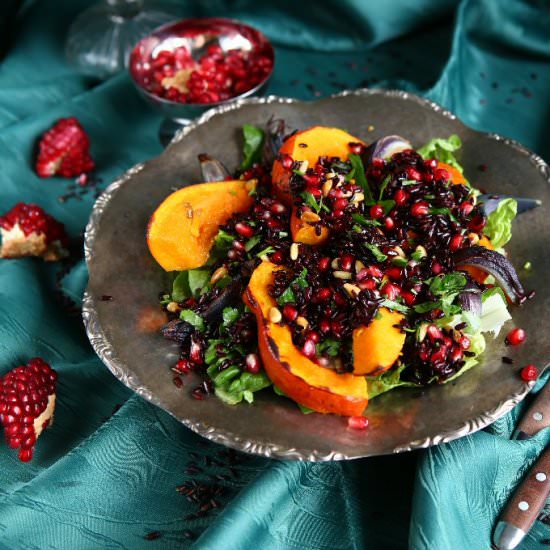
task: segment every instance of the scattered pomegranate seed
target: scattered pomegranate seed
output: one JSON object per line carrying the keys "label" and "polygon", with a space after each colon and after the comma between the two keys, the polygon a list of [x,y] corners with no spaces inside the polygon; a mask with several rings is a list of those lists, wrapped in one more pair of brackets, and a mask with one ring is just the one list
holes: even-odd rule
{"label": "scattered pomegranate seed", "polygon": [[482,231],[485,226],[487,222],[486,218],[482,216],[478,215],[479,216],[476,216],[469,222],[468,227],[469,229],[478,233]]}
{"label": "scattered pomegranate seed", "polygon": [[0,379],[0,421],[4,428],[6,441],[11,448],[19,448],[19,459],[26,463],[32,459],[35,444],[42,431],[50,424],[54,414],[56,397],[55,393],[57,374],[46,362],[39,358],[33,358],[24,366],[16,367]]}
{"label": "scattered pomegranate seed", "polygon": [[324,257],[319,260],[318,267],[320,271],[325,271],[329,268],[330,264],[330,258],[328,257]]}
{"label": "scattered pomegranate seed", "polygon": [[186,374],[190,372],[191,370],[191,365],[188,359],[181,359],[179,360],[178,360],[173,370],[181,374]]}
{"label": "scattered pomegranate seed", "polygon": [[308,330],[306,334],[306,339],[313,341],[316,345],[320,340],[320,335],[316,332],[312,330]]}
{"label": "scattered pomegranate seed", "polygon": [[412,216],[417,218],[425,216],[429,213],[429,204],[423,201],[419,201],[421,202],[414,203],[411,208],[411,214]]}
{"label": "scattered pomegranate seed", "polygon": [[367,428],[369,424],[368,418],[367,418],[363,416],[352,416],[348,418],[348,427],[352,429],[361,430],[363,430]]}
{"label": "scattered pomegranate seed", "polygon": [[400,287],[392,283],[388,282],[384,286],[381,291],[381,294],[385,296],[390,300],[394,300],[399,296],[401,291]]}
{"label": "scattered pomegranate seed", "polygon": [[283,255],[280,251],[275,251],[270,257],[270,259],[273,263],[277,264],[281,264],[283,261],[284,260]]}
{"label": "scattered pomegranate seed", "polygon": [[442,332],[437,326],[433,325],[429,325],[426,330],[426,334],[433,340],[440,340],[444,337]]}
{"label": "scattered pomegranate seed", "polygon": [[463,350],[467,350],[469,349],[471,344],[470,340],[467,336],[463,335],[462,335],[459,340],[459,343],[461,347]]}
{"label": "scattered pomegranate seed", "polygon": [[298,316],[298,310],[293,305],[287,304],[283,307],[282,311],[284,318],[291,322],[295,320]]}
{"label": "scattered pomegranate seed", "polygon": [[435,179],[439,180],[448,181],[452,178],[450,174],[447,170],[443,169],[437,169],[434,171],[434,175]]}
{"label": "scattered pomegranate seed", "polygon": [[244,223],[239,223],[235,224],[235,229],[238,234],[246,238],[251,238],[254,234],[254,229],[250,226]]}
{"label": "scattered pomegranate seed", "polygon": [[280,161],[283,168],[283,169],[288,170],[292,169],[294,162],[291,156],[287,154],[281,154],[280,157]]}
{"label": "scattered pomegranate seed", "polygon": [[311,358],[315,356],[316,354],[316,350],[315,343],[312,339],[307,339],[304,344],[302,348],[302,352],[306,357]]}
{"label": "scattered pomegranate seed", "polygon": [[354,154],[359,155],[364,151],[365,147],[362,143],[356,142],[350,142],[348,145],[350,152],[350,153]]}
{"label": "scattered pomegranate seed", "polygon": [[89,140],[84,130],[76,118],[72,117],[58,120],[55,125],[42,135],[39,142],[39,151],[36,163],[36,172],[41,177],[46,178],[56,175],[67,177],[75,177],[93,170],[94,162],[89,154]]}
{"label": "scattered pomegranate seed", "polygon": [[328,300],[332,297],[332,290],[326,287],[323,287],[316,292],[312,298],[313,302],[318,303],[324,302]]}
{"label": "scattered pomegranate seed", "polygon": [[370,207],[370,211],[369,211],[371,218],[375,219],[379,219],[383,217],[384,215],[384,209],[382,206],[377,204]]}
{"label": "scattered pomegranate seed", "polygon": [[526,331],[518,327],[511,330],[508,334],[505,339],[505,344],[514,346],[523,343],[526,339]]}
{"label": "scattered pomegranate seed", "polygon": [[436,275],[442,272],[443,268],[439,262],[434,261],[431,268],[432,272]]}
{"label": "scattered pomegranate seed", "polygon": [[343,198],[339,199],[337,199],[333,204],[333,210],[343,210],[348,206],[349,202],[347,199]]}
{"label": "scattered pomegranate seed", "polygon": [[319,323],[319,328],[322,333],[328,333],[330,330],[331,329],[330,322],[328,319],[322,319]]}
{"label": "scattered pomegranate seed", "polygon": [[436,159],[428,159],[424,161],[424,165],[428,168],[434,169],[437,167],[438,163]]}
{"label": "scattered pomegranate seed", "polygon": [[402,269],[396,266],[394,266],[387,269],[386,269],[385,273],[390,279],[394,281],[398,281],[400,280],[402,276]]}
{"label": "scattered pomegranate seed", "polygon": [[258,355],[254,353],[251,353],[246,356],[245,361],[246,368],[247,372],[252,374],[256,374],[260,371],[261,363]]}
{"label": "scattered pomegranate seed", "polygon": [[463,201],[459,206],[460,211],[462,215],[467,216],[473,211],[474,207],[472,203],[468,201]]}
{"label": "scattered pomegranate seed", "polygon": [[407,291],[402,291],[401,296],[407,306],[411,306],[415,303],[416,299],[416,295],[411,292]]}
{"label": "scattered pomegranate seed", "polygon": [[397,206],[403,206],[407,201],[409,197],[408,193],[402,189],[398,189],[395,193],[393,198]]}
{"label": "scattered pomegranate seed", "polygon": [[536,380],[538,377],[538,371],[537,367],[531,364],[529,364],[522,369],[520,373],[521,379],[527,382],[528,382]]}
{"label": "scattered pomegranate seed", "polygon": [[461,248],[462,244],[463,244],[464,238],[462,235],[458,234],[452,237],[450,241],[449,246],[450,250],[454,252]]}
{"label": "scattered pomegranate seed", "polygon": [[340,266],[342,270],[346,271],[350,271],[355,261],[355,259],[352,255],[346,254],[340,258]]}
{"label": "scattered pomegranate seed", "polygon": [[390,231],[394,228],[395,224],[394,220],[390,217],[386,217],[384,221],[384,225],[387,230]]}
{"label": "scattered pomegranate seed", "polygon": [[419,181],[422,179],[422,175],[419,171],[412,167],[407,167],[406,170],[407,178],[411,180]]}

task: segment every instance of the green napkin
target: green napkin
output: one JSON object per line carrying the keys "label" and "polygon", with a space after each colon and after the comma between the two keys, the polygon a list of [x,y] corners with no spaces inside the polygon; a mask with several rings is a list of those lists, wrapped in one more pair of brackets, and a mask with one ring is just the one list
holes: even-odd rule
{"label": "green napkin", "polygon": [[[82,258],[74,265],[49,265],[27,259],[0,262],[0,374],[36,355],[45,358],[60,374],[55,425],[41,437],[32,463],[20,464],[15,453],[0,441],[0,548],[178,548],[182,547],[248,549],[396,549],[404,547],[434,549],[489,548],[491,528],[509,493],[549,438],[547,431],[528,443],[508,440],[519,411],[514,411],[486,431],[424,452],[330,464],[307,464],[276,461],[234,453],[199,438],[163,412],[140,399],[115,380],[90,349],[77,311],[87,275]],[[182,16],[215,14],[240,18],[260,28],[276,43],[277,63],[269,92],[310,100],[349,88],[379,85],[420,91],[449,108],[474,127],[511,136],[541,154],[550,155],[547,126],[550,82],[549,13],[542,2],[471,0],[462,2],[454,16],[456,2],[432,0],[376,2],[353,0],[267,2],[218,0],[207,3],[177,2]],[[6,211],[17,201],[36,202],[65,223],[75,242],[80,238],[97,192],[134,164],[157,155],[161,150],[155,136],[161,119],[139,99],[125,74],[100,84],[76,75],[64,62],[63,43],[70,21],[90,3],[83,0],[28,2],[17,27],[17,43],[0,66],[0,212]],[[96,187],[75,188],[72,180],[37,178],[32,168],[33,141],[60,116],[76,115],[89,133],[101,183]],[[550,537],[548,526],[538,521],[523,548],[543,548],[541,541]]]}

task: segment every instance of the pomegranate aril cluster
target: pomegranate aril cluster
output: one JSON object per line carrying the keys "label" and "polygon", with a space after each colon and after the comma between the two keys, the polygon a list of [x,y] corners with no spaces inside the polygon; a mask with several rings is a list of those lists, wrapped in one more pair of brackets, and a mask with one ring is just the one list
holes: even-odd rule
{"label": "pomegranate aril cluster", "polygon": [[17,203],[10,211],[0,217],[0,228],[9,231],[17,224],[26,236],[35,233],[45,235],[46,242],[60,241],[63,245],[67,243],[67,236],[63,225],[45,212],[42,208],[35,204],[21,203]]}
{"label": "pomegranate aril cluster", "polygon": [[55,125],[43,134],[39,142],[39,151],[36,163],[36,171],[39,176],[45,178],[57,175],[65,177],[77,177],[92,171],[95,166],[94,162],[89,153],[89,138],[76,118],[71,117],[58,120]]}
{"label": "pomegranate aril cluster", "polygon": [[182,45],[172,51],[164,50],[158,53],[155,58],[145,61],[138,59],[132,59],[132,72],[144,88],[155,95],[168,100],[183,103],[195,103],[204,104],[220,102],[242,94],[260,84],[271,72],[273,63],[270,57],[254,51],[235,50],[223,51],[219,45],[213,44],[207,48],[207,52],[198,60],[193,59],[188,49]]}
{"label": "pomegranate aril cluster", "polygon": [[19,458],[25,462],[32,459],[35,444],[37,438],[41,431],[49,425],[51,418],[45,418],[41,426],[37,426],[36,421],[44,412],[48,406],[49,398],[55,395],[57,374],[46,362],[39,358],[31,359],[25,366],[18,366],[0,379],[0,421],[3,427],[6,441],[11,448],[19,449]]}

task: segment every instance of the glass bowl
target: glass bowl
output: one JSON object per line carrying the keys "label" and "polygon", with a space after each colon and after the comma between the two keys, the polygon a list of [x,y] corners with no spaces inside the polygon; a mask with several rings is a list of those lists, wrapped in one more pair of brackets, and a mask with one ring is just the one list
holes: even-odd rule
{"label": "glass bowl", "polygon": [[[165,144],[171,139],[176,131],[207,110],[239,99],[262,94],[273,71],[274,61],[274,50],[270,42],[262,33],[250,26],[235,20],[220,18],[195,18],[177,21],[160,27],[138,42],[130,54],[129,71],[132,80],[141,96],[158,111],[166,117],[159,131],[161,141]],[[153,92],[152,88],[160,82],[164,82],[163,71],[171,67],[178,73],[185,71],[186,59],[182,61],[183,65],[177,65],[179,61],[176,57],[176,66],[162,64],[163,51],[172,54],[179,50],[181,54],[182,47],[187,50],[193,63],[198,62],[212,47],[220,49],[223,53],[239,51],[248,56],[252,54],[266,58],[271,62],[259,81],[251,83],[251,87],[220,101],[204,102],[189,102],[185,103],[168,99]],[[156,77],[158,82],[152,80],[152,68],[157,69]]]}

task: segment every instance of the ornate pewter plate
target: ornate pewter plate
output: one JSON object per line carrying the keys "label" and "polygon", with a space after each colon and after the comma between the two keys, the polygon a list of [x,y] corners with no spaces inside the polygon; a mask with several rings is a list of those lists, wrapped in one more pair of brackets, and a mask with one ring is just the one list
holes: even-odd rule
{"label": "ornate pewter plate", "polygon": [[[83,313],[88,336],[97,354],[118,379],[144,398],[169,412],[185,425],[208,439],[240,450],[271,457],[317,461],[347,459],[400,452],[446,442],[483,428],[513,408],[531,388],[518,377],[519,367],[531,362],[543,367],[550,356],[550,342],[545,332],[550,310],[549,259],[545,251],[550,238],[550,169],[541,159],[513,141],[467,128],[452,114],[428,101],[401,91],[360,90],[309,103],[274,97],[244,100],[211,110],[180,132],[161,156],[135,167],[111,185],[97,201],[86,231],[85,251],[90,275]],[[457,133],[463,140],[462,160],[467,175],[479,187],[491,191],[542,199],[543,206],[523,215],[515,223],[513,239],[508,250],[527,289],[536,289],[537,297],[522,308],[513,309],[514,322],[528,330],[528,343],[516,348],[505,348],[502,337],[489,340],[483,363],[448,385],[423,389],[401,389],[374,399],[367,409],[370,426],[365,432],[347,429],[344,418],[319,414],[303,415],[292,402],[264,390],[253,405],[227,406],[215,398],[197,402],[187,391],[199,382],[187,376],[183,390],[175,388],[169,367],[177,361],[178,349],[154,328],[158,317],[158,292],[165,287],[164,274],[147,251],[145,236],[147,222],[154,209],[173,189],[201,181],[197,155],[206,151],[233,169],[240,161],[240,129],[245,122],[262,126],[271,115],[284,118],[294,127],[303,128],[318,124],[341,127],[368,141],[387,134],[402,134],[418,146],[432,138]],[[514,358],[514,366],[501,362],[504,355]],[[528,272],[520,268],[529,260],[534,267]],[[101,295],[112,295],[113,301],[101,301]],[[477,166],[486,164],[489,169],[481,173]]]}

